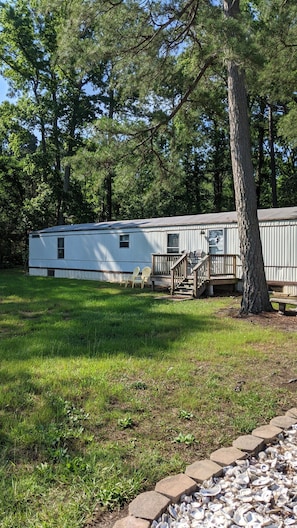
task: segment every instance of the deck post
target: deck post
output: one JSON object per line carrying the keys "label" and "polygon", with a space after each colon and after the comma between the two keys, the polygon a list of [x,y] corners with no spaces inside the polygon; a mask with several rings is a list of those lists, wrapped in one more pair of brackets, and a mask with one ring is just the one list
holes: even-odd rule
{"label": "deck post", "polygon": [[155,273],[155,256],[156,255],[152,254],[152,275],[156,274]]}
{"label": "deck post", "polygon": [[198,285],[197,284],[197,272],[198,271],[194,270],[193,275],[193,295],[195,299],[197,296]]}
{"label": "deck post", "polygon": [[236,255],[233,255],[233,274],[236,279],[236,257],[237,259]]}
{"label": "deck post", "polygon": [[172,268],[170,271],[171,284],[170,289],[170,294],[173,295],[174,291],[174,271]]}
{"label": "deck post", "polygon": [[212,297],[213,295],[214,297],[214,289],[212,284],[209,284],[208,287],[208,295]]}

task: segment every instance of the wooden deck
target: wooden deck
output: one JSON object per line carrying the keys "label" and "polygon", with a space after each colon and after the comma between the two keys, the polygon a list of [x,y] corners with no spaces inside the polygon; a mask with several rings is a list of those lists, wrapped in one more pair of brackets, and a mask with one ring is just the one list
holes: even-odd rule
{"label": "wooden deck", "polygon": [[199,258],[195,261],[191,254],[184,253],[180,255],[168,254],[163,254],[153,255],[152,270],[152,280],[153,284],[167,284],[172,295],[178,293],[197,298],[202,295],[207,288],[216,285],[230,285],[238,283],[237,270],[237,255],[208,255],[203,258]]}

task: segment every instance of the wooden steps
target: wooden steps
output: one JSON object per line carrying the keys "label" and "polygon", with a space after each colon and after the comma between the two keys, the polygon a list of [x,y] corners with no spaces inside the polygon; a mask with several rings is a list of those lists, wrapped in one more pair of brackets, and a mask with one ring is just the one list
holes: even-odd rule
{"label": "wooden steps", "polygon": [[[194,298],[194,280],[193,276],[188,276],[182,280],[179,285],[175,288],[174,293],[174,295],[179,295],[190,298]],[[206,279],[200,287],[199,287],[197,291],[196,298],[199,298],[205,291],[209,283],[210,282]]]}

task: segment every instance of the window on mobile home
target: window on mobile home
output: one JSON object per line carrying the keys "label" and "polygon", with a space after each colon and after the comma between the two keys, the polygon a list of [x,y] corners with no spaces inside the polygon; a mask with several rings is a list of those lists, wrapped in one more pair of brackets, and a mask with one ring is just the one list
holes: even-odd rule
{"label": "window on mobile home", "polygon": [[122,248],[129,248],[129,235],[127,234],[125,235],[120,235],[119,242],[119,247]]}
{"label": "window on mobile home", "polygon": [[179,234],[168,234],[167,237],[167,253],[179,253]]}
{"label": "window on mobile home", "polygon": [[63,237],[59,237],[57,240],[57,255],[58,259],[64,259],[64,239]]}

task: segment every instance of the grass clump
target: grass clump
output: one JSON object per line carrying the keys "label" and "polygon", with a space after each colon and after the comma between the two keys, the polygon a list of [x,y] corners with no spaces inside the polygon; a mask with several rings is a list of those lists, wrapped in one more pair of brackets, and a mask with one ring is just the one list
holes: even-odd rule
{"label": "grass clump", "polygon": [[174,438],[173,442],[176,443],[182,443],[188,445],[192,445],[196,443],[196,440],[194,435],[189,433],[187,434],[179,433],[179,435],[178,436]]}
{"label": "grass clump", "polygon": [[179,412],[179,417],[184,420],[191,420],[194,416],[192,412],[184,410],[185,409],[181,409]]}
{"label": "grass clump", "polygon": [[228,310],[240,305],[235,298],[216,298],[176,303],[162,299],[149,290],[121,288],[117,285],[84,281],[29,277],[18,271],[0,271],[0,524],[2,528],[59,528],[63,527],[82,528],[96,507],[110,510],[120,507],[142,491],[153,488],[156,482],[170,474],[184,471],[186,465],[231,442],[239,434],[248,433],[256,426],[265,423],[284,409],[294,406],[294,384],[286,383],[297,371],[296,332],[282,331],[228,316]]}
{"label": "grass clump", "polygon": [[124,418],[120,418],[118,421],[118,426],[122,429],[126,429],[133,428],[135,424],[131,416],[128,416]]}

